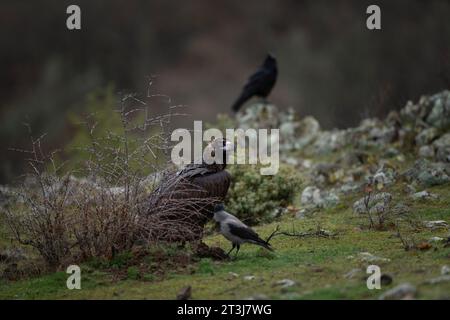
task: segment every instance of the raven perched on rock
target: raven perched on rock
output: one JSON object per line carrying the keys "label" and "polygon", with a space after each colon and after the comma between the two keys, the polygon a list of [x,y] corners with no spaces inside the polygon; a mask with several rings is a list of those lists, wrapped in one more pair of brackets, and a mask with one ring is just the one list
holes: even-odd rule
{"label": "raven perched on rock", "polygon": [[277,69],[277,62],[275,58],[270,54],[268,54],[263,64],[248,80],[243,89],[241,94],[232,106],[232,111],[237,112],[244,103],[252,97],[255,96],[262,97],[264,100],[269,95],[272,89],[276,82],[278,70]]}

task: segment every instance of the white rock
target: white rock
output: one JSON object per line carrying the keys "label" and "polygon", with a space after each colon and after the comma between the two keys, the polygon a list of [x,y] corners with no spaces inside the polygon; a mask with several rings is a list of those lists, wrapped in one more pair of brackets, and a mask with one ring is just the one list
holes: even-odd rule
{"label": "white rock", "polygon": [[424,223],[425,227],[433,229],[442,228],[447,228],[449,226],[447,222],[443,220],[439,220],[435,221],[424,221]]}
{"label": "white rock", "polygon": [[433,243],[441,242],[445,239],[444,238],[438,237],[433,237],[429,239],[429,242],[435,242]]}
{"label": "white rock", "polygon": [[281,287],[282,288],[286,288],[294,286],[296,283],[296,282],[290,279],[283,279],[278,281],[274,284]]}
{"label": "white rock", "polygon": [[360,252],[358,255],[359,260],[363,262],[389,262],[390,260],[391,259],[375,256],[368,252]]}
{"label": "white rock", "polygon": [[443,267],[442,265],[441,271],[441,275],[446,275],[450,274],[450,266],[446,265],[444,265]]}
{"label": "white rock", "polygon": [[389,290],[380,295],[379,300],[392,300],[405,299],[409,299],[414,298],[414,297],[416,293],[416,288],[412,285],[409,283],[404,283]]}

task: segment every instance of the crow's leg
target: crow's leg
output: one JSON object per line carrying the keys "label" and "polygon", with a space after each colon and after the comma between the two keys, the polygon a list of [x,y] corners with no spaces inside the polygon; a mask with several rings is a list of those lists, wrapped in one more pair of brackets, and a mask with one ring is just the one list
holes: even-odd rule
{"label": "crow's leg", "polygon": [[232,251],[236,248],[236,244],[233,243],[231,250],[227,253],[227,256],[229,256]]}
{"label": "crow's leg", "polygon": [[238,243],[237,248],[237,249],[235,253],[235,257],[237,257],[237,255],[240,249],[240,245]]}

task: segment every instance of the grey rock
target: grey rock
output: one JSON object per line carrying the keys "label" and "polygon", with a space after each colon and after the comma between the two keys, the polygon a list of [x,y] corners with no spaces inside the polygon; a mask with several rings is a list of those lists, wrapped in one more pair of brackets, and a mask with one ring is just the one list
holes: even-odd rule
{"label": "grey rock", "polygon": [[446,239],[439,237],[436,236],[431,238],[428,241],[428,242],[433,243],[439,243],[444,241]]}
{"label": "grey rock", "polygon": [[411,195],[411,198],[415,200],[433,200],[438,198],[439,197],[435,194],[429,192],[425,190],[424,191],[418,192]]}
{"label": "grey rock", "polygon": [[283,280],[276,281],[275,284],[276,286],[280,286],[282,288],[286,288],[291,287],[297,284],[296,283],[296,282],[290,279],[281,279]]}
{"label": "grey rock", "polygon": [[339,198],[334,192],[330,191],[324,191],[314,186],[307,186],[303,191],[301,197],[301,203],[304,205],[313,205],[320,208],[329,208],[334,206],[339,203]]}
{"label": "grey rock", "polygon": [[389,262],[390,260],[391,259],[376,256],[368,252],[360,252],[358,255],[358,259],[362,262],[372,263]]}
{"label": "grey rock", "polygon": [[402,203],[397,203],[392,209],[392,213],[396,215],[406,215],[411,213],[411,211],[410,207]]}
{"label": "grey rock", "polygon": [[435,229],[446,228],[449,226],[447,222],[443,220],[438,220],[434,221],[424,221],[425,228],[426,227],[435,230]]}
{"label": "grey rock", "polygon": [[419,148],[418,153],[419,156],[425,158],[434,158],[435,156],[435,150],[433,146],[428,145],[424,145]]}
{"label": "grey rock", "polygon": [[431,112],[427,115],[426,122],[434,127],[439,128],[447,128],[450,124],[450,91],[444,91],[430,97],[430,102],[432,106]]}
{"label": "grey rock", "polygon": [[418,146],[421,146],[428,145],[434,140],[438,137],[438,129],[434,128],[433,126],[422,131],[415,137],[415,141]]}
{"label": "grey rock", "polygon": [[416,161],[413,167],[404,173],[405,177],[411,181],[414,181],[427,187],[430,186],[441,185],[450,182],[450,178],[445,170],[449,170],[446,165],[441,163],[434,163],[424,159],[420,159]]}
{"label": "grey rock", "polygon": [[450,133],[447,133],[437,140],[433,142],[433,145],[436,150],[436,159],[439,161],[446,162],[450,162]]}
{"label": "grey rock", "polygon": [[344,275],[344,278],[348,279],[352,279],[354,278],[363,272],[363,270],[359,268],[355,268],[351,270]]}
{"label": "grey rock", "polygon": [[443,267],[442,265],[441,271],[441,275],[449,275],[450,273],[450,266],[446,265],[444,265]]}
{"label": "grey rock", "polygon": [[403,283],[385,292],[381,295],[380,294],[379,300],[392,300],[407,299],[411,299],[415,297],[417,291],[415,287],[409,283]]}

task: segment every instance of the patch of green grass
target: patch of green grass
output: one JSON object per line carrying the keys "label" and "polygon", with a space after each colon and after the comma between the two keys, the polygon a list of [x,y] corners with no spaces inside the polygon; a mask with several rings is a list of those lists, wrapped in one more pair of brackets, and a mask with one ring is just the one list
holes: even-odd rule
{"label": "patch of green grass", "polygon": [[[425,281],[439,276],[441,267],[446,264],[450,266],[450,249],[438,243],[433,243],[431,249],[405,251],[394,230],[375,231],[364,227],[368,224],[367,217],[352,214],[352,204],[361,194],[341,198],[342,203],[335,208],[318,211],[310,217],[299,220],[287,214],[276,222],[255,227],[262,238],[268,237],[277,226],[282,230],[302,232],[315,230],[319,227],[337,234],[333,238],[311,237],[297,238],[280,235],[270,240],[275,252],[271,253],[257,246],[243,245],[237,258],[218,262],[208,259],[193,262],[191,268],[168,270],[163,276],[146,273],[140,275],[138,267],[133,265],[131,252],[116,256],[112,261],[94,260],[82,266],[82,290],[67,290],[66,285],[67,274],[60,272],[39,277],[12,282],[3,281],[0,286],[0,299],[40,299],[44,298],[67,299],[174,299],[181,288],[191,285],[193,299],[239,299],[262,293],[272,299],[375,299],[383,292],[404,282],[410,282],[418,288],[418,299],[449,298],[450,282],[431,285]],[[439,200],[421,201],[410,201],[400,184],[391,188],[395,201],[402,201],[410,207],[416,220],[449,220],[450,185],[434,187],[427,190],[440,196]],[[373,263],[361,262],[358,258],[359,252],[369,252],[374,255],[390,259],[389,262],[377,263],[383,272],[393,275],[393,283],[378,290],[368,290],[366,286],[366,267]],[[401,234],[418,242],[425,241],[435,236],[448,237],[448,229],[431,230],[423,227],[409,227],[406,222]],[[143,259],[142,263],[150,265],[159,263],[154,254],[161,251],[166,256],[176,256],[179,248],[170,246],[149,251],[149,255]],[[216,232],[204,239],[207,244],[229,250],[230,243]],[[126,280],[117,280],[106,271],[115,268],[126,270]],[[286,290],[275,284],[282,279],[291,279],[297,283]],[[354,268],[361,269],[360,273],[348,280],[344,275]]]}

